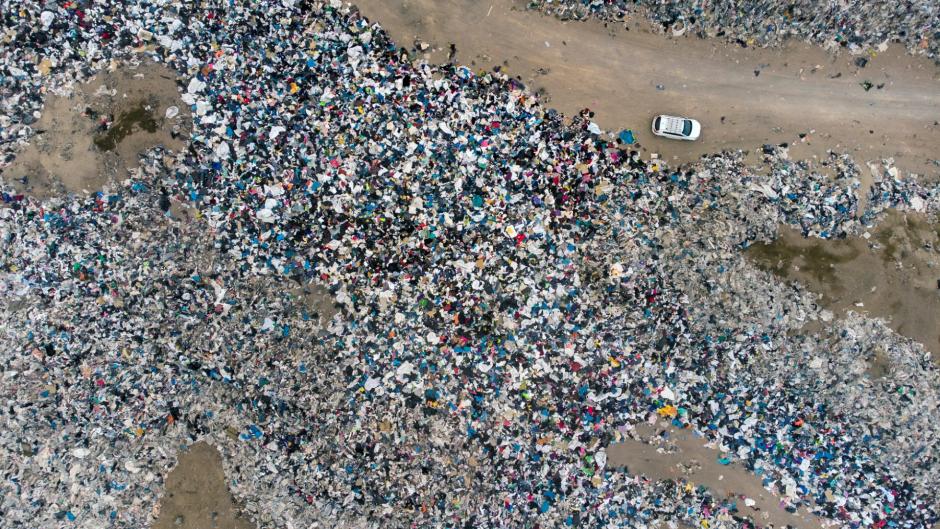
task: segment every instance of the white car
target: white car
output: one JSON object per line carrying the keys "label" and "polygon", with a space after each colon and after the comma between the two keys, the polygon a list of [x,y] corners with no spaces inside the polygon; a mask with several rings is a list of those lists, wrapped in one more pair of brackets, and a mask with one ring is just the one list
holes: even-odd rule
{"label": "white car", "polygon": [[660,115],[654,118],[652,125],[652,132],[656,135],[674,139],[688,140],[690,141],[695,140],[699,137],[701,130],[701,126],[699,122],[693,119],[664,115]]}

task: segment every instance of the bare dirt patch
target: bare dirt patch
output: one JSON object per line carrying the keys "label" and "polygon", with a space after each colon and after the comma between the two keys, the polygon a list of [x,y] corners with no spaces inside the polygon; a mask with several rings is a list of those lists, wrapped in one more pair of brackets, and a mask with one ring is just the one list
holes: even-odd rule
{"label": "bare dirt patch", "polygon": [[[746,253],[757,265],[786,279],[798,281],[811,291],[820,294],[822,305],[838,314],[851,310],[887,320],[894,330],[923,344],[936,360],[940,361],[940,242],[940,224],[930,222],[921,214],[890,212],[866,237],[856,237],[843,240],[804,239],[797,231],[781,225],[778,239],[769,244],[755,244]],[[873,359],[871,372],[879,376],[886,368]]]}
{"label": "bare dirt patch", "polygon": [[327,327],[335,315],[340,312],[333,295],[328,289],[316,284],[309,283],[294,288],[289,291],[293,303],[295,308],[307,311],[309,317],[317,321],[320,326],[324,328]]}
{"label": "bare dirt patch", "polygon": [[252,524],[238,515],[238,510],[227,487],[223,470],[221,456],[215,448],[203,441],[190,446],[189,450],[180,454],[177,465],[166,478],[166,491],[161,503],[158,517],[153,526],[154,529],[255,529]]}
{"label": "bare dirt patch", "polygon": [[717,462],[723,455],[719,450],[705,446],[704,440],[693,436],[690,432],[667,429],[667,436],[662,435],[662,429],[654,430],[645,424],[636,427],[644,441],[628,439],[612,444],[606,448],[609,465],[624,468],[629,474],[644,476],[653,480],[683,480],[696,486],[705,485],[716,498],[733,500],[742,515],[750,517],[762,526],[785,527],[789,525],[798,529],[818,529],[824,526],[819,518],[802,510],[791,513],[780,507],[778,496],[763,487],[761,479],[737,463],[725,465]]}
{"label": "bare dirt patch", "polygon": [[[795,43],[781,49],[744,49],[714,38],[703,40],[688,34],[677,38],[657,34],[641,16],[626,21],[626,26],[593,21],[567,22],[526,10],[523,1],[356,0],[364,15],[382,24],[399,46],[413,48],[416,41],[429,44],[415,47],[417,55],[433,62],[453,61],[480,70],[497,68],[519,79],[534,91],[546,93],[550,105],[570,116],[587,107],[596,113],[594,120],[607,131],[633,130],[643,149],[676,164],[695,160],[701,155],[728,149],[753,150],[766,143],[795,145],[790,154],[795,158],[825,158],[827,148],[852,153],[858,162],[894,157],[899,168],[926,175],[940,176],[940,152],[940,70],[928,59],[908,56],[897,46],[871,57],[865,68],[858,68],[849,54],[833,55],[818,47]],[[653,136],[649,129],[652,118],[660,112],[694,117],[703,123],[702,137],[696,142],[673,141]]]}
{"label": "bare dirt patch", "polygon": [[20,152],[8,167],[1,169],[4,180],[23,192],[42,198],[63,193],[98,190],[112,178],[121,178],[129,168],[136,167],[138,153],[156,146],[177,150],[185,146],[191,125],[191,118],[188,107],[180,100],[175,73],[163,65],[151,62],[138,64],[115,64],[111,70],[102,72],[86,83],[76,85],[68,98],[48,94],[40,119],[32,126],[34,133],[29,145]]}

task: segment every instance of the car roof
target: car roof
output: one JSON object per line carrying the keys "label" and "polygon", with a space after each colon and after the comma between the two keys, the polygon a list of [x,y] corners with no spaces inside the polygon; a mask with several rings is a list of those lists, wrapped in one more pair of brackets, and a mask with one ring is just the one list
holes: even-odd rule
{"label": "car roof", "polygon": [[661,115],[660,131],[672,133],[681,135],[683,132],[685,118],[675,117],[676,116]]}

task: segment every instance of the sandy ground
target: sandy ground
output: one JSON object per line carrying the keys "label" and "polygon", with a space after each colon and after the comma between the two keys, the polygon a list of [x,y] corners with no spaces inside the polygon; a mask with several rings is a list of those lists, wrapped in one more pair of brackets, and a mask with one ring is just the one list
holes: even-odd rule
{"label": "sandy ground", "polygon": [[289,290],[293,306],[293,310],[304,310],[308,312],[310,318],[316,319],[321,327],[325,329],[333,318],[340,310],[336,305],[334,296],[325,288],[319,285],[313,284],[302,285]]}
{"label": "sandy ground", "polygon": [[[596,112],[596,122],[607,131],[633,130],[643,148],[673,162],[686,162],[725,149],[752,150],[765,143],[790,143],[793,158],[812,158],[830,149],[854,152],[858,162],[894,156],[898,167],[936,178],[940,175],[940,126],[940,70],[929,60],[907,56],[901,48],[892,48],[872,58],[865,68],[856,67],[850,55],[833,56],[817,47],[797,43],[784,49],[747,49],[687,35],[669,38],[653,33],[646,21],[632,20],[624,27],[593,22],[564,22],[526,10],[521,0],[356,0],[357,5],[365,16],[382,24],[399,45],[412,48],[417,39],[432,46],[420,54],[437,63],[448,60],[450,43],[456,46],[455,62],[479,69],[499,67],[534,90],[544,90],[552,106],[570,116],[587,107]],[[663,113],[692,116],[704,125],[701,139],[693,143],[657,138],[648,130],[653,116]],[[868,92],[859,84],[867,80],[874,85]]]}
{"label": "sandy ground", "polygon": [[838,316],[848,309],[886,319],[894,330],[923,344],[936,361],[940,362],[940,250],[940,224],[930,224],[924,216],[911,213],[893,212],[865,237],[837,240],[805,239],[796,231],[781,225],[779,238],[770,245],[759,244],[752,246],[747,253],[758,265],[775,273],[786,279],[798,281],[812,291],[822,295],[822,304]]}
{"label": "sandy ground", "polygon": [[[139,65],[114,64],[112,70],[101,73],[84,84],[76,85],[70,97],[47,96],[41,118],[33,126],[35,135],[9,166],[0,170],[4,179],[19,190],[41,198],[68,192],[96,191],[112,178],[124,178],[128,168],[137,167],[137,153],[159,145],[175,150],[185,147],[191,125],[191,118],[188,107],[180,101],[175,73],[159,63],[146,62]],[[168,120],[166,112],[173,105],[180,110],[176,117]],[[107,118],[112,124],[107,130],[100,125]]]}
{"label": "sandy ground", "polygon": [[[628,439],[612,444],[606,449],[610,467],[621,467],[632,475],[641,475],[653,480],[685,480],[694,486],[705,485],[715,497],[735,500],[739,514],[750,517],[762,526],[784,527],[788,525],[798,529],[819,529],[824,526],[823,520],[801,509],[792,514],[781,507],[778,496],[763,488],[761,479],[738,464],[723,465],[718,462],[721,453],[713,448],[706,447],[703,439],[697,438],[689,432],[669,428],[666,432],[666,437],[661,436],[663,428],[654,429],[646,424],[636,427],[644,442]],[[753,500],[753,506],[746,505],[745,498]]]}
{"label": "sandy ground", "polygon": [[161,501],[159,515],[152,529],[253,529],[254,525],[239,516],[231,495],[226,484],[220,454],[215,448],[203,441],[191,446],[188,451],[182,453],[175,468],[167,476],[165,494]]}

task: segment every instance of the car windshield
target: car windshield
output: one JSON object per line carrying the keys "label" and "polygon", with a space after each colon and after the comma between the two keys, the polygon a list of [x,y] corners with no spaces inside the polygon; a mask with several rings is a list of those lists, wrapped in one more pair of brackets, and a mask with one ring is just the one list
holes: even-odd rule
{"label": "car windshield", "polygon": [[660,130],[661,117],[656,117],[654,124],[654,129],[655,127],[656,131],[660,131],[661,129]]}
{"label": "car windshield", "polygon": [[683,130],[682,131],[683,135],[688,136],[692,135],[691,134],[692,128],[692,124],[691,120],[684,120]]}

